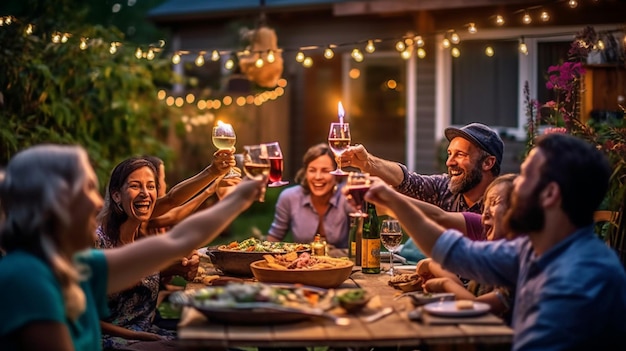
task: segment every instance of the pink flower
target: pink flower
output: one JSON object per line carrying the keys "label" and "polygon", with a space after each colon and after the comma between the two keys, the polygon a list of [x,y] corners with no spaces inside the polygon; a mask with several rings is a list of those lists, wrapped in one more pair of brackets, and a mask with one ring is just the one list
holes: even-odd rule
{"label": "pink flower", "polygon": [[549,127],[551,128],[546,128],[544,131],[544,135],[556,133],[566,134],[567,133],[567,129],[563,127]]}

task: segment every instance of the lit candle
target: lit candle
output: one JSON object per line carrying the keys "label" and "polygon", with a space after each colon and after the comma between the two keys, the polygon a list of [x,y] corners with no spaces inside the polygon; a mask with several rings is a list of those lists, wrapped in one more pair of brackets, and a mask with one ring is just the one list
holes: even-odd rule
{"label": "lit candle", "polygon": [[340,100],[338,103],[338,110],[339,122],[342,123],[343,123],[343,120],[345,113],[344,109]]}

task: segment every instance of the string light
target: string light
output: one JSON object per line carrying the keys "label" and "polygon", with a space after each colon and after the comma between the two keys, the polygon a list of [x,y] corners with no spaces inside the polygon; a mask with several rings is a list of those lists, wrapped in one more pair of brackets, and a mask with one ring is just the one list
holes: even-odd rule
{"label": "string light", "polygon": [[500,26],[504,25],[505,21],[503,16],[499,15],[497,15],[496,18],[495,23],[496,21],[496,25]]}
{"label": "string light", "polygon": [[155,57],[155,53],[154,49],[149,49],[146,55],[146,58],[149,60],[153,60]]}
{"label": "string light", "polygon": [[418,48],[417,51],[417,56],[421,59],[425,58],[426,56],[426,51],[422,48]]}
{"label": "string light", "polygon": [[135,52],[135,56],[137,59],[141,59],[143,55],[143,52],[141,48],[139,47],[138,47]]}
{"label": "string light", "polygon": [[172,63],[176,65],[177,64],[179,64],[181,60],[181,56],[180,53],[176,52],[172,57]]}
{"label": "string light", "polygon": [[305,57],[304,53],[301,51],[299,51],[296,55],[295,60],[298,62],[302,63],[304,61]]}
{"label": "string light", "polygon": [[407,48],[407,49],[401,52],[401,57],[406,60],[410,59],[411,58],[412,50],[409,48]]}
{"label": "string light", "polygon": [[605,45],[603,41],[601,39],[597,41],[596,48],[599,50],[603,50],[605,49]]}
{"label": "string light", "polygon": [[214,62],[218,61],[220,59],[220,55],[218,51],[217,50],[213,50],[211,56],[211,60]]}
{"label": "string light", "polygon": [[577,7],[578,5],[578,1],[576,0],[569,0],[568,2],[568,6],[573,9]]}
{"label": "string light", "polygon": [[528,48],[524,40],[524,37],[521,37],[520,39],[519,48],[519,52],[525,55],[528,55]]}
{"label": "string light", "polygon": [[88,42],[89,38],[84,37],[80,39],[79,49],[80,48],[82,50],[86,50],[88,47]]}
{"label": "string light", "polygon": [[453,47],[451,50],[451,55],[456,58],[458,58],[460,55],[460,51],[457,47]]}
{"label": "string light", "polygon": [[263,57],[259,57],[261,56],[259,55],[255,62],[255,66],[258,68],[262,68],[264,66],[264,62],[262,58]]}
{"label": "string light", "polygon": [[489,57],[493,57],[495,53],[493,48],[491,46],[487,46],[485,50],[485,55]]}
{"label": "string light", "polygon": [[470,34],[474,34],[477,33],[477,29],[475,25],[475,23],[469,23],[468,27],[468,31]]}
{"label": "string light", "polygon": [[194,62],[195,62],[196,66],[200,67],[204,65],[205,61],[204,56],[205,52],[203,51],[201,51],[196,58]]}
{"label": "string light", "polygon": [[30,35],[33,33],[34,29],[34,25],[32,24],[28,24],[26,29],[25,30],[25,34]]}
{"label": "string light", "polygon": [[416,44],[418,48],[425,46],[423,45],[425,44],[423,39],[422,36],[416,36],[415,39],[414,38]]}
{"label": "string light", "polygon": [[324,57],[327,59],[332,59],[334,57],[334,53],[331,47],[329,45],[324,51]]}
{"label": "string light", "polygon": [[234,60],[231,58],[230,58],[225,62],[224,67],[228,70],[232,70],[234,67]]}
{"label": "string light", "polygon": [[375,50],[374,41],[372,40],[368,40],[367,44],[365,48],[365,51],[368,53],[373,53]]}
{"label": "string light", "polygon": [[448,38],[444,38],[442,42],[443,49],[444,48],[449,48],[451,44],[450,45],[450,40]]}
{"label": "string light", "polygon": [[266,58],[268,63],[274,63],[275,61],[275,56],[274,51],[270,49],[271,50],[268,50],[267,58]]}
{"label": "string light", "polygon": [[313,64],[313,59],[310,57],[305,57],[305,58],[302,63],[305,68],[310,68]]}
{"label": "string light", "polygon": [[401,52],[405,50],[406,46],[404,41],[402,40],[401,40],[397,42],[396,43],[395,47],[398,52]]}
{"label": "string light", "polygon": [[542,11],[540,15],[540,19],[544,22],[546,22],[550,20],[550,16],[548,12],[546,11]]}
{"label": "string light", "polygon": [[527,25],[532,23],[532,19],[529,13],[527,12],[525,12],[522,19],[522,22]]}
{"label": "string light", "polygon": [[460,39],[459,35],[455,32],[453,31],[451,35],[450,36],[450,42],[453,44],[459,44],[460,40]]}

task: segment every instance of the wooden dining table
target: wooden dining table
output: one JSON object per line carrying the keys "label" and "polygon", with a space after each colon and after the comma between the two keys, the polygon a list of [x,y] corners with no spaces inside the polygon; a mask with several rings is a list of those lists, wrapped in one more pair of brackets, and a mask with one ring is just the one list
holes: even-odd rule
{"label": "wooden dining table", "polygon": [[[388,283],[390,276],[383,273],[377,274],[364,274],[356,266],[354,271],[338,289],[364,288],[373,298],[364,310],[349,314],[339,308],[332,311],[342,317],[349,318],[349,325],[337,325],[331,319],[314,317],[295,322],[274,324],[268,323],[249,325],[245,323],[224,323],[207,319],[204,315],[192,307],[185,307],[182,312],[181,320],[178,326],[178,336],[181,346],[188,350],[198,350],[210,348],[257,347],[283,348],[290,347],[311,347],[326,346],[334,348],[349,348],[355,350],[388,347],[411,350],[510,350],[513,332],[504,322],[490,313],[486,315],[454,318],[432,316],[425,312],[420,313],[422,318],[415,320],[408,317],[416,315],[411,299],[392,287]],[[374,321],[368,321],[368,317],[386,307],[391,307],[392,311],[389,315]],[[186,289],[193,289],[205,287],[205,285],[189,283]]]}

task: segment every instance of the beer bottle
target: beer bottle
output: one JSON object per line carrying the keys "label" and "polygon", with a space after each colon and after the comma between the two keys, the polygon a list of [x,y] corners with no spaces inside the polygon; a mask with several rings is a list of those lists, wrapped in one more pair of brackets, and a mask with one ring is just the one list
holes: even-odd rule
{"label": "beer bottle", "polygon": [[380,273],[380,251],[381,245],[379,221],[374,204],[366,203],[367,214],[368,216],[363,219],[363,226],[361,250],[361,265],[363,273],[376,274]]}
{"label": "beer bottle", "polygon": [[349,240],[350,244],[348,257],[354,262],[355,266],[361,266],[361,249],[362,239],[363,221],[363,217],[351,217],[350,222]]}
{"label": "beer bottle", "polygon": [[316,234],[313,242],[311,243],[312,255],[317,256],[322,256],[326,255],[326,248],[325,241],[322,241],[321,238],[320,234]]}

